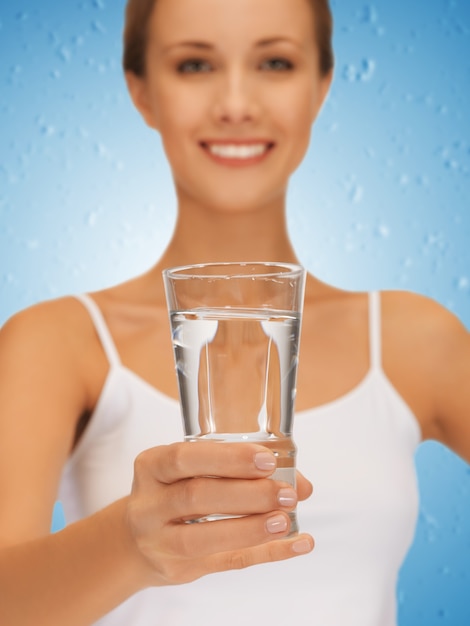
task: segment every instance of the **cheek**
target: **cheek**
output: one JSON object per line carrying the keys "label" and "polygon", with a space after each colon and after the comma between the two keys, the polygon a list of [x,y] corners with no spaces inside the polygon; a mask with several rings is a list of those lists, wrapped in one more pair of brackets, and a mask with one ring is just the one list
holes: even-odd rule
{"label": "cheek", "polygon": [[314,107],[315,95],[313,89],[305,86],[300,86],[296,89],[285,90],[284,94],[279,94],[277,101],[278,118],[280,123],[284,126],[286,131],[295,136],[303,136],[309,134],[314,118],[315,109]]}
{"label": "cheek", "polygon": [[279,119],[283,125],[288,149],[285,155],[287,161],[285,165],[290,175],[296,170],[302,161],[308,149],[311,135],[312,124],[314,116],[313,97],[313,91],[310,89],[304,89],[296,92],[294,97],[284,100]]}
{"label": "cheek", "polygon": [[[158,115],[160,122],[159,129],[164,142],[173,143],[177,142],[180,143],[185,140],[191,140],[194,138],[196,131],[201,125],[201,120],[204,114],[202,104],[194,97],[188,97],[187,94],[170,93],[165,92],[158,95],[156,100],[159,104],[158,111]],[[184,144],[180,147],[184,148]]]}
{"label": "cheek", "polygon": [[200,120],[194,107],[190,107],[175,98],[171,98],[165,104],[169,106],[162,106],[160,113],[160,121],[159,132],[165,153],[170,166],[175,176],[180,172],[184,172],[188,173],[188,162],[193,168],[197,162],[194,159],[199,149],[199,137],[197,132],[200,127]]}
{"label": "cheek", "polygon": [[289,147],[289,151],[292,169],[296,169],[302,160],[308,148],[311,134],[312,124],[314,119],[313,94],[312,90],[305,89],[297,92],[295,96],[285,100],[282,107],[279,110],[279,120],[283,125],[284,130]]}

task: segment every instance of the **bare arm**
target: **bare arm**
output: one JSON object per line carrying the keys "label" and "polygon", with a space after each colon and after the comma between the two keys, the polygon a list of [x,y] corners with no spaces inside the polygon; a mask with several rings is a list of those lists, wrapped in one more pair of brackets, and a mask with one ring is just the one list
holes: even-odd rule
{"label": "bare arm", "polygon": [[435,438],[470,463],[470,334],[464,326],[450,313],[441,311],[437,316],[436,322],[434,356],[432,363],[432,372],[434,404],[433,420],[435,427]]}
{"label": "bare arm", "polygon": [[393,380],[419,419],[424,439],[434,439],[447,446],[470,463],[470,333],[454,315],[435,301],[418,295],[402,292],[388,292],[383,296],[385,317],[384,324],[384,341],[385,365]]}
{"label": "bare arm", "polygon": [[[134,486],[131,495],[54,535],[49,535],[50,519],[61,470],[71,447],[77,417],[86,406],[88,393],[77,360],[70,358],[75,340],[62,332],[64,309],[57,317],[53,308],[46,307],[12,321],[0,333],[0,623],[13,625],[76,626],[92,623],[141,588],[185,582],[212,572],[292,557],[313,547],[312,539],[306,535],[278,542],[288,533],[288,507],[280,505],[278,497],[282,484],[266,479],[274,469],[260,465],[257,453],[267,454],[262,447],[243,444],[176,444],[147,450],[136,460]],[[244,518],[208,524],[185,524],[183,519],[214,511],[216,502],[218,511],[249,514]],[[307,481],[299,479],[301,498],[311,491]],[[221,476],[218,480],[201,476]]]}

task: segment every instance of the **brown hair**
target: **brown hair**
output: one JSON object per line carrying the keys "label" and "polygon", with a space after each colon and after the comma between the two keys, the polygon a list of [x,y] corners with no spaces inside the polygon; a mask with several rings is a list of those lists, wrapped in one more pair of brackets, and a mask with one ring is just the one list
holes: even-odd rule
{"label": "brown hair", "polygon": [[[125,19],[123,65],[124,71],[130,71],[139,76],[143,76],[145,72],[145,55],[147,46],[148,26],[154,6],[157,0],[128,0],[126,8]],[[333,20],[328,0],[309,0],[315,15],[316,33],[320,54],[320,70],[322,75],[328,74],[334,65],[334,57],[332,45]]]}

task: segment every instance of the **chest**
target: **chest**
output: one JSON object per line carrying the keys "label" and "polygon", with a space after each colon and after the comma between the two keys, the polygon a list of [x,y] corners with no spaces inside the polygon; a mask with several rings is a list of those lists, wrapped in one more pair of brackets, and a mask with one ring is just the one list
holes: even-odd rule
{"label": "chest", "polygon": [[[365,377],[370,367],[370,356],[369,335],[367,315],[362,314],[353,316],[335,315],[321,315],[305,310],[302,327],[297,382],[296,409],[303,410],[323,405],[343,395],[358,385]],[[166,312],[154,316],[151,324],[145,325],[127,332],[117,328],[113,332],[118,350],[124,364],[153,386],[172,398],[178,398],[178,393],[170,328]]]}

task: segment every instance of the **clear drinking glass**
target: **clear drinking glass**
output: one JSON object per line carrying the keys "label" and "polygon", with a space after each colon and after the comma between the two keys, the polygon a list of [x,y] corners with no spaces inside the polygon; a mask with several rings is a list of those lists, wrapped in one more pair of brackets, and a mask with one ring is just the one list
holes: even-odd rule
{"label": "clear drinking glass", "polygon": [[[185,437],[187,441],[203,440],[254,442],[267,446],[276,455],[278,466],[273,478],[287,482],[295,487],[295,466],[296,448],[292,436],[297,367],[305,278],[305,269],[293,264],[255,262],[251,263],[219,263],[195,265],[166,269],[163,274],[170,320]],[[296,515],[291,513],[291,533],[298,531]]]}

